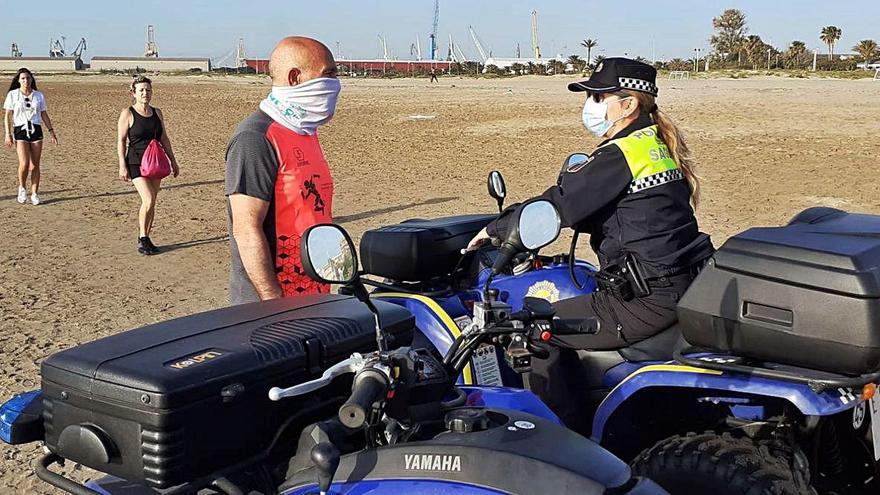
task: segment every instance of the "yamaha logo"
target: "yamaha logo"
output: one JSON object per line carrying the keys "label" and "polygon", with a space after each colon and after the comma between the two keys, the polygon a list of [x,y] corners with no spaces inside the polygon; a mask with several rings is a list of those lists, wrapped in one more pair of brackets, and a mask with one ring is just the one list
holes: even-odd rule
{"label": "yamaha logo", "polygon": [[404,454],[405,470],[418,471],[460,472],[461,472],[461,457],[458,455],[417,454]]}

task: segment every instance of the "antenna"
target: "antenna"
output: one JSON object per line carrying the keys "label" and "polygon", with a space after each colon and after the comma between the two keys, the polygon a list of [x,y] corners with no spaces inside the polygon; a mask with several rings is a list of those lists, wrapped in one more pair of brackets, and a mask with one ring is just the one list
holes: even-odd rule
{"label": "antenna", "polygon": [[535,59],[540,59],[541,55],[538,40],[537,14],[537,10],[533,10],[531,14],[532,24],[532,42]]}

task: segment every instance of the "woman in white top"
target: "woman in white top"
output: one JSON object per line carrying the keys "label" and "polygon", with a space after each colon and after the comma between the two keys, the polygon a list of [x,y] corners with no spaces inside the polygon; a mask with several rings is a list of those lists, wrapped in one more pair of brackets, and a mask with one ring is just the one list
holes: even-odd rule
{"label": "woman in white top", "polygon": [[5,118],[5,145],[10,148],[15,144],[19,162],[19,184],[17,201],[23,205],[27,200],[27,177],[31,175],[31,193],[30,198],[33,205],[41,203],[38,194],[40,183],[40,162],[42,147],[44,125],[54,144],[59,144],[48,114],[45,98],[37,88],[33,74],[27,68],[21,68],[13,79],[4,102]]}

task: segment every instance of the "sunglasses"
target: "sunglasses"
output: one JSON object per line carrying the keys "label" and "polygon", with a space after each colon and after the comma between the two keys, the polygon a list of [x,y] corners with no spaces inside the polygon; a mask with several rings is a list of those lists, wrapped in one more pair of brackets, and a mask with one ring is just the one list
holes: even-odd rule
{"label": "sunglasses", "polygon": [[29,97],[25,97],[24,99],[26,108],[30,108],[31,107],[31,103],[29,102],[31,101]]}

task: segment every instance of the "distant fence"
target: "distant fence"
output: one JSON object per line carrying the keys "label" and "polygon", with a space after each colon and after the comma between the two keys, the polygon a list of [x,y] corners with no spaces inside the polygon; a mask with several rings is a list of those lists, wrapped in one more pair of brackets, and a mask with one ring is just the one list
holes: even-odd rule
{"label": "distant fence", "polygon": [[684,80],[689,79],[689,71],[670,71],[668,78],[669,79],[677,79]]}

